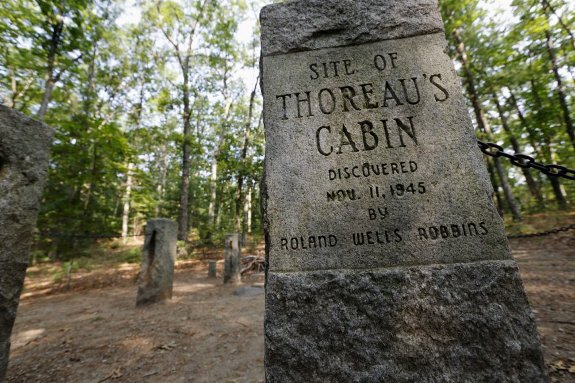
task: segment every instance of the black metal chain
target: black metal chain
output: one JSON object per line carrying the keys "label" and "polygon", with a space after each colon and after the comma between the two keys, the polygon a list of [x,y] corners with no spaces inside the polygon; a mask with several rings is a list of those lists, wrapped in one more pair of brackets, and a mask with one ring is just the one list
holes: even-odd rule
{"label": "black metal chain", "polygon": [[495,158],[504,157],[510,160],[513,165],[523,168],[532,168],[538,170],[547,175],[554,177],[559,177],[571,180],[575,180],[575,170],[569,169],[560,165],[538,163],[533,157],[521,153],[512,154],[506,153],[502,146],[492,143],[486,143],[481,141],[477,141],[479,147],[484,154]]}
{"label": "black metal chain", "polygon": [[575,230],[575,224],[543,232],[528,234],[518,235],[508,236],[508,238],[513,239],[522,238],[526,238],[541,237],[568,231],[573,230]]}

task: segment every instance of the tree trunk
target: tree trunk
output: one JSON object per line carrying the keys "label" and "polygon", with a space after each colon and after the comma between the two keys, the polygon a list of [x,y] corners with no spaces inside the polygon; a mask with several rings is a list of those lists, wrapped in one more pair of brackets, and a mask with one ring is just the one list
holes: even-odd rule
{"label": "tree trunk", "polygon": [[59,47],[64,26],[64,19],[60,16],[57,23],[52,25],[52,31],[47,59],[47,69],[46,67],[44,90],[39,110],[36,116],[39,121],[44,121],[46,113],[47,113],[48,105],[51,99],[54,86],[60,76],[55,74],[55,67],[57,52]]}
{"label": "tree trunk", "polygon": [[494,162],[496,171],[501,182],[505,197],[507,201],[512,217],[513,221],[522,221],[522,216],[520,210],[519,204],[515,199],[504,168],[501,162],[500,158],[494,158]]}
{"label": "tree trunk", "polygon": [[568,25],[563,19],[557,12],[555,8],[550,4],[548,0],[542,0],[543,9],[545,10],[548,9],[556,16],[558,20],[560,25],[569,36],[570,38],[573,49],[575,49],[575,35]]}
{"label": "tree trunk", "polygon": [[[201,3],[196,17],[192,24],[191,28],[184,38],[187,42],[185,48],[180,46],[179,42],[171,37],[167,30],[162,29],[162,32],[168,41],[172,46],[179,63],[183,78],[183,102],[184,106],[183,117],[183,136],[184,136],[182,148],[182,172],[180,190],[180,203],[178,215],[178,239],[187,243],[188,242],[189,222],[189,204],[191,156],[191,118],[190,97],[191,93],[189,79],[190,64],[193,51],[193,43],[195,35],[204,11],[209,3],[209,0],[205,0]],[[156,6],[161,14],[160,6],[161,2],[157,2]]]}
{"label": "tree trunk", "polygon": [[188,239],[189,221],[189,197],[190,175],[191,162],[190,153],[191,155],[190,130],[191,125],[190,122],[191,117],[190,102],[189,75],[187,65],[182,69],[184,78],[183,91],[184,110],[183,115],[184,124],[183,135],[183,148],[182,171],[180,193],[180,202],[178,220],[178,239],[187,243]]}
{"label": "tree trunk", "polygon": [[244,209],[243,198],[244,200],[243,186],[245,178],[246,168],[247,153],[250,140],[251,129],[257,89],[259,82],[259,74],[258,76],[253,89],[250,95],[250,100],[247,119],[245,125],[244,138],[242,146],[240,166],[238,174],[238,185],[236,193],[235,209],[236,229],[237,233],[242,233],[242,209]]}
{"label": "tree trunk", "polygon": [[498,184],[497,179],[492,161],[488,159],[485,159],[487,166],[488,172],[493,188],[493,194],[495,197],[496,206],[500,216],[503,218],[505,210],[503,205],[503,201],[500,193]]}
{"label": "tree trunk", "polygon": [[[499,101],[497,95],[492,95],[497,108],[503,128],[506,132],[515,153],[521,153],[520,147],[518,141],[514,135],[508,123],[508,120]],[[540,208],[544,208],[544,201],[539,186],[536,182],[531,174],[529,169],[525,168],[521,168],[523,174],[526,180],[527,186],[528,184],[528,189],[537,202],[537,203]]]}
{"label": "tree trunk", "polygon": [[559,180],[557,177],[547,176],[551,183],[558,207],[562,210],[566,210],[567,208],[567,201],[565,197]]}
{"label": "tree trunk", "polygon": [[252,198],[253,186],[250,182],[247,189],[244,201],[244,223],[245,221],[244,232],[246,234],[252,234]]}
{"label": "tree trunk", "polygon": [[133,179],[133,170],[134,164],[129,162],[127,170],[127,175],[125,192],[123,200],[122,228],[122,236],[124,240],[124,243],[127,243],[128,237],[129,220],[130,206],[130,202]]}
{"label": "tree trunk", "polygon": [[[487,139],[490,140],[492,132],[484,110],[481,104],[479,94],[476,87],[464,43],[462,40],[459,29],[455,29],[453,33],[457,46],[458,55],[463,67],[467,88],[474,111],[479,130],[484,133]],[[522,219],[519,206],[514,196],[506,174],[498,158],[495,158],[495,169],[499,178],[508,205],[512,214],[513,219],[518,221]]]}
{"label": "tree trunk", "polygon": [[559,70],[550,31],[546,29],[545,33],[546,37],[546,46],[551,64],[553,74],[557,83],[557,94],[562,112],[566,130],[574,150],[575,148],[575,130],[573,121],[570,114],[569,106],[563,82]]}
{"label": "tree trunk", "polygon": [[96,180],[98,169],[98,161],[99,157],[97,147],[94,143],[92,150],[93,150],[92,160],[89,183],[87,188],[87,192],[85,197],[83,213],[84,220],[84,224],[89,215],[93,193],[95,189],[96,185]]}
{"label": "tree trunk", "polygon": [[159,181],[156,186],[157,200],[154,212],[156,217],[160,217],[162,213],[162,207],[164,199],[165,188],[167,180],[168,160],[167,151],[167,147],[166,142],[162,143],[159,155],[160,157]]}
{"label": "tree trunk", "polygon": [[539,155],[540,153],[539,143],[537,141],[534,136],[535,134],[531,126],[526,119],[522,111],[521,110],[517,100],[513,92],[510,89],[510,101],[517,113],[520,121],[523,127],[528,133],[528,137],[530,145],[532,146],[536,155]]}
{"label": "tree trunk", "polygon": [[20,98],[24,96],[30,87],[34,82],[35,78],[32,76],[29,77],[26,82],[22,87],[22,89],[18,90],[18,85],[16,75],[16,71],[14,66],[10,66],[11,84],[11,97],[5,96],[5,103],[8,107],[13,109],[17,109],[17,103]]}
{"label": "tree trunk", "polygon": [[[547,176],[552,185],[552,188],[555,198],[556,203],[560,209],[565,209],[567,205],[565,197],[558,178],[556,177],[551,177]],[[544,130],[543,135],[543,140],[545,144],[541,146],[541,153],[545,159],[545,162],[552,163],[554,158],[551,145],[551,140],[548,134],[547,135]],[[536,105],[536,110],[542,110],[542,103],[538,93],[535,80],[531,78],[531,91],[533,95]]]}
{"label": "tree trunk", "polygon": [[217,177],[218,167],[217,160],[218,154],[217,150],[212,154],[211,161],[210,186],[210,196],[208,212],[208,217],[209,225],[211,226],[215,225],[216,217],[216,209],[217,187]]}
{"label": "tree trunk", "polygon": [[133,219],[132,226],[132,230],[134,235],[139,235],[140,229],[140,225],[139,218],[138,214],[134,214]]}

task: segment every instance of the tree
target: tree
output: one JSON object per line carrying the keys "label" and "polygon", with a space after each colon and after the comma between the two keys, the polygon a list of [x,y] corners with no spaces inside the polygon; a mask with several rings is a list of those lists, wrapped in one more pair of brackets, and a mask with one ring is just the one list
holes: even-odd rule
{"label": "tree", "polygon": [[189,213],[189,196],[191,161],[190,161],[192,141],[191,130],[191,105],[192,89],[190,81],[190,73],[193,62],[194,44],[199,29],[213,14],[215,7],[209,0],[202,0],[185,6],[173,1],[160,1],[150,7],[147,12],[147,16],[161,32],[170,47],[170,54],[174,57],[181,72],[181,82],[179,86],[181,94],[183,106],[182,114],[183,132],[182,157],[182,171],[180,191],[180,204],[178,218],[178,240],[188,241]]}
{"label": "tree", "polygon": [[[462,27],[468,27],[465,36],[475,43],[479,46],[485,46],[485,41],[480,40],[482,35],[479,34],[473,20],[470,25],[463,22],[459,23],[448,23],[446,27],[446,31],[450,32],[453,39],[453,44],[456,58],[461,64],[465,87],[468,98],[472,106],[478,130],[483,137],[489,141],[493,140],[493,134],[481,96],[480,91],[477,84],[479,75],[483,70],[474,70],[469,54],[463,39]],[[522,217],[519,205],[513,194],[506,172],[499,158],[493,158],[494,166],[498,178],[501,185],[508,205],[514,220],[519,221]],[[442,9],[447,15],[455,20],[459,14],[465,13],[467,18],[473,16],[479,18],[483,17],[484,13],[479,7],[477,1],[466,1],[455,5],[449,2],[442,2]],[[470,36],[476,37],[475,42]],[[489,167],[490,172],[493,172],[493,168]]]}

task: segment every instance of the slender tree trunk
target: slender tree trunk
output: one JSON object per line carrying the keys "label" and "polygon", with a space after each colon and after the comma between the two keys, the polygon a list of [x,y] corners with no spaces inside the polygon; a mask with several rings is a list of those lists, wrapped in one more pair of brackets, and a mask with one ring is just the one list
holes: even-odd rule
{"label": "slender tree trunk", "polygon": [[227,125],[231,111],[233,102],[227,91],[227,77],[228,73],[226,69],[224,75],[222,95],[223,95],[225,102],[223,120],[220,127],[215,132],[217,142],[211,157],[210,189],[210,197],[208,211],[208,218],[210,227],[206,237],[207,241],[211,241],[212,231],[218,229],[220,225],[219,209],[217,207],[217,195],[218,159],[221,152],[222,140],[222,133]]}
{"label": "slender tree trunk", "polygon": [[245,221],[244,232],[246,234],[252,234],[252,197],[253,187],[251,183],[250,183],[247,188],[245,197],[244,202],[244,223]]}
{"label": "slender tree trunk", "polygon": [[543,9],[545,10],[549,9],[557,18],[561,27],[563,28],[565,32],[569,35],[573,49],[575,49],[575,35],[574,33],[568,25],[558,13],[554,7],[552,6],[548,0],[542,0]]}
{"label": "slender tree trunk", "polygon": [[[243,186],[238,183],[238,187],[236,191],[235,218],[235,228],[236,232],[241,233],[243,232],[242,221],[242,208],[243,208],[242,204],[243,194],[242,190]],[[242,180],[243,182],[243,177]]]}
{"label": "slender tree trunk", "polygon": [[489,128],[486,123],[485,113],[481,104],[475,83],[473,74],[471,71],[468,57],[465,46],[460,33],[459,29],[456,29],[452,32],[456,42],[456,48],[460,62],[461,62],[464,72],[464,79],[470,98],[478,126],[480,132],[487,133]]}
{"label": "slender tree trunk", "polygon": [[550,31],[546,29],[545,33],[546,37],[546,46],[551,64],[553,74],[557,83],[557,94],[562,112],[566,130],[574,150],[575,148],[575,129],[573,121],[571,117],[565,89],[559,70]]}
{"label": "slender tree trunk", "polygon": [[507,174],[501,162],[500,158],[494,158],[494,162],[496,171],[501,182],[502,188],[514,221],[521,221],[522,217],[519,205],[515,199],[510,185],[507,176]]}
{"label": "slender tree trunk", "polygon": [[[491,138],[491,128],[487,119],[484,108],[482,107],[479,95],[474,80],[464,43],[461,37],[459,29],[455,29],[453,33],[457,46],[458,55],[463,67],[467,88],[474,111],[479,130],[485,134],[488,140]],[[505,171],[498,158],[494,158],[496,172],[499,178],[508,205],[512,214],[513,220],[519,221],[522,219],[518,202],[514,197]]]}
{"label": "slender tree trunk", "polygon": [[45,86],[40,107],[36,117],[39,121],[44,121],[46,113],[47,113],[48,105],[50,101],[52,96],[52,92],[55,84],[55,82],[52,78],[47,75],[45,78]]}
{"label": "slender tree trunk", "polygon": [[[85,132],[88,133],[91,128],[90,119],[92,103],[94,83],[95,65],[95,48],[93,49],[88,72],[88,80],[85,87],[83,97],[83,110],[86,120]],[[96,143],[92,143],[92,148],[93,152],[88,191],[85,202],[84,211],[84,216],[88,215],[89,208],[91,203],[93,192],[96,186],[97,166],[99,156],[98,153],[98,147]]]}
{"label": "slender tree trunk", "polygon": [[556,198],[557,206],[558,204],[559,209],[563,210],[567,209],[567,201],[564,195],[562,187],[560,182],[558,178],[557,177],[547,176],[552,186],[554,194]]}
{"label": "slender tree trunk", "polygon": [[[502,107],[497,95],[493,95],[493,99],[498,111],[503,128],[506,132],[515,153],[521,153],[520,146],[518,141],[514,135],[508,123],[508,120]],[[528,189],[537,202],[537,203],[540,208],[544,208],[544,200],[540,190],[539,186],[536,182],[531,174],[529,169],[525,168],[521,168],[523,174],[526,180],[527,186],[528,184]]]}
{"label": "slender tree trunk", "polygon": [[[134,182],[134,171],[135,165],[130,158],[127,167],[126,183],[123,201],[122,228],[122,236],[124,239],[124,243],[128,243],[129,225],[129,220],[131,205],[131,194]],[[143,73],[140,73],[139,80],[139,99],[136,105],[136,111],[134,124],[136,129],[141,128],[141,124],[145,97],[145,81]],[[132,140],[137,140],[137,137],[135,138],[131,135]],[[139,39],[138,37],[136,44],[139,45]],[[131,143],[132,145],[136,145],[136,143]]]}
{"label": "slender tree trunk", "polygon": [[12,93],[10,97],[6,96],[4,101],[9,108],[16,109],[18,100],[23,96],[24,96],[30,87],[34,82],[35,78],[31,75],[19,91],[18,86],[16,75],[16,69],[12,66],[10,67],[11,83],[11,93]]}
{"label": "slender tree trunk", "polygon": [[160,156],[159,182],[156,184],[157,202],[155,208],[155,216],[160,217],[162,213],[162,208],[164,200],[165,188],[167,180],[168,160],[167,151],[167,147],[165,141],[161,146],[159,157]]}
{"label": "slender tree trunk", "polygon": [[36,116],[37,120],[43,121],[47,112],[48,105],[52,97],[52,93],[54,86],[60,76],[55,74],[55,67],[57,52],[59,47],[64,26],[64,19],[60,16],[57,23],[52,25],[52,31],[49,49],[47,59],[47,66],[45,76],[44,90],[39,110]]}
{"label": "slender tree trunk", "polygon": [[[182,172],[180,190],[180,203],[178,215],[178,239],[187,242],[189,229],[189,206],[191,155],[191,118],[190,97],[191,95],[189,73],[191,60],[193,51],[193,41],[204,12],[209,3],[209,0],[203,0],[198,10],[198,14],[192,24],[190,31],[185,36],[185,47],[180,45],[179,39],[173,39],[168,31],[162,28],[162,32],[168,41],[172,46],[179,63],[183,78],[183,102],[184,106],[183,117],[183,136],[184,136],[182,148]],[[160,2],[155,4],[161,15]]]}
{"label": "slender tree trunk", "polygon": [[188,239],[189,221],[189,196],[190,176],[191,160],[190,156],[191,152],[191,141],[190,130],[191,126],[190,121],[191,117],[190,102],[189,75],[187,65],[183,69],[184,84],[183,85],[183,95],[184,107],[183,118],[184,122],[183,141],[183,148],[182,171],[180,193],[180,202],[178,220],[178,239],[187,243]]}
{"label": "slender tree trunk", "polygon": [[217,150],[212,154],[211,161],[210,186],[210,197],[208,211],[208,215],[209,225],[213,227],[215,225],[216,215],[216,209],[217,187],[217,175],[218,169],[217,158],[219,154]]}
{"label": "slender tree trunk", "polygon": [[124,243],[126,243],[128,239],[129,218],[131,198],[131,194],[133,179],[133,170],[134,164],[130,162],[128,165],[125,191],[123,201],[122,227],[122,236],[124,239]]}
{"label": "slender tree trunk", "polygon": [[493,188],[493,195],[494,195],[497,208],[499,214],[503,219],[505,210],[503,204],[503,200],[500,193],[498,184],[497,179],[492,161],[488,159],[486,159],[487,168]]}
{"label": "slender tree trunk", "polygon": [[517,99],[512,91],[510,91],[510,98],[509,100],[516,111],[518,115],[520,121],[524,129],[528,132],[528,136],[529,142],[533,149],[535,154],[539,156],[540,152],[539,144],[535,138],[535,133],[525,117],[518,103]]}
{"label": "slender tree trunk", "polygon": [[[556,177],[549,176],[551,181],[554,192],[558,197],[557,201],[558,207],[562,210],[566,210],[568,206],[567,195],[564,187],[561,183],[560,178]],[[557,155],[553,147],[549,144],[549,149],[552,163],[557,163]]]}
{"label": "slender tree trunk", "polygon": [[[556,203],[560,209],[565,209],[567,205],[565,196],[561,187],[560,181],[557,177],[553,177],[547,176],[550,181],[552,185],[552,189],[554,194]],[[549,163],[553,163],[553,154],[551,144],[551,140],[548,134],[543,131],[543,140],[545,144],[541,148],[541,153],[545,159],[545,162]],[[541,100],[537,91],[537,85],[534,79],[531,79],[531,91],[535,100],[535,104],[537,111],[542,110],[543,106]]]}
{"label": "slender tree trunk", "polygon": [[255,84],[255,85],[250,95],[250,100],[247,119],[245,125],[244,138],[242,146],[240,166],[238,174],[238,185],[236,193],[235,209],[236,228],[237,232],[243,232],[242,227],[242,214],[244,193],[243,192],[243,186],[245,178],[247,154],[249,143],[250,145],[250,138],[253,115],[256,94],[259,81],[259,74]]}
{"label": "slender tree trunk", "polygon": [[84,202],[83,217],[86,218],[89,216],[89,212],[91,207],[92,198],[94,191],[96,187],[96,180],[98,169],[98,161],[99,157],[97,145],[93,145],[93,151],[89,182],[86,193]]}
{"label": "slender tree trunk", "polygon": [[132,224],[132,230],[134,235],[138,235],[139,233],[140,226],[139,221],[139,216],[138,214],[134,214]]}

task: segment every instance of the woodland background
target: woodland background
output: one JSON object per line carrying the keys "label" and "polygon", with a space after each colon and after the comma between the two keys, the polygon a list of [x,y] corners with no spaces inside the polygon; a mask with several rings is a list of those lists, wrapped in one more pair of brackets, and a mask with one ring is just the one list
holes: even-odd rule
{"label": "woodland background", "polygon": [[[197,245],[220,245],[225,232],[239,232],[257,242],[262,236],[262,223],[259,206],[259,182],[263,173],[264,141],[258,71],[259,59],[258,9],[271,1],[255,0],[136,0],[5,0],[0,3],[0,103],[47,123],[56,130],[48,181],[42,200],[34,258],[64,259],[80,254],[87,237],[113,235],[126,237],[140,235],[147,219],[160,216],[178,220],[181,250]],[[478,138],[500,144],[508,151],[529,154],[539,161],[575,168],[575,2],[568,0],[515,0],[511,2],[467,0],[440,0],[451,56],[461,77]],[[487,164],[495,190],[494,201],[506,219],[520,221],[523,215],[571,209],[575,200],[575,183],[510,165],[507,160],[488,159]]]}

